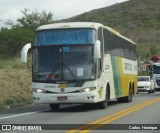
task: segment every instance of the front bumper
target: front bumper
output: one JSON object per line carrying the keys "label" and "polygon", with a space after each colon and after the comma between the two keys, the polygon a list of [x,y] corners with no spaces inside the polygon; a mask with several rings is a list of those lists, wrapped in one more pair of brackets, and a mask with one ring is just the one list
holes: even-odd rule
{"label": "front bumper", "polygon": [[[99,98],[96,98],[100,96],[94,91],[92,91],[90,92],[74,93],[65,93],[61,94],[41,93],[37,93],[33,92],[33,94],[34,102],[37,103],[47,104],[54,103],[58,104],[63,103],[94,103],[98,102],[97,99]],[[66,98],[67,96],[67,99],[58,100],[58,97],[64,97]]]}
{"label": "front bumper", "polygon": [[138,92],[146,92],[151,91],[150,87],[148,86],[149,87],[145,86],[147,87],[142,86],[144,87],[140,86],[142,87],[138,87]]}

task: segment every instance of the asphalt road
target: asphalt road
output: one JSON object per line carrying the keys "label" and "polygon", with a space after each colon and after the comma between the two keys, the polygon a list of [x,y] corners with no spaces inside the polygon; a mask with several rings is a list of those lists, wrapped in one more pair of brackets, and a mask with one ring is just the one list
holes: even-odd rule
{"label": "asphalt road", "polygon": [[[34,105],[18,108],[17,109],[3,110],[0,111],[0,124],[5,125],[10,125],[11,123],[13,131],[6,131],[9,132],[17,132],[20,130],[24,130],[29,128],[27,124],[29,124],[30,128],[34,129],[43,129],[47,128],[58,129],[56,130],[49,130],[44,132],[60,133],[68,132],[69,133],[78,132],[85,133],[89,132],[100,133],[107,133],[105,132],[112,133],[137,132],[137,133],[141,132],[145,132],[149,133],[154,132],[160,133],[160,130],[149,130],[159,128],[160,128],[160,92],[150,94],[146,93],[140,93],[133,97],[133,101],[130,103],[119,103],[115,100],[110,101],[107,109],[102,110],[93,105],[62,105],[59,111],[51,111],[48,105]],[[46,124],[45,127],[35,127],[34,124]],[[148,130],[138,130],[144,128],[149,128]],[[79,130],[78,128],[87,129],[89,130]],[[28,131],[22,131],[25,132],[36,132],[35,131]],[[18,128],[19,124],[23,124]],[[69,130],[73,128],[77,130]],[[106,124],[110,126],[112,127],[107,127]],[[37,131],[39,132],[43,132],[45,131]],[[7,132],[5,131],[0,131],[1,132]],[[113,130],[108,130],[111,128]]]}

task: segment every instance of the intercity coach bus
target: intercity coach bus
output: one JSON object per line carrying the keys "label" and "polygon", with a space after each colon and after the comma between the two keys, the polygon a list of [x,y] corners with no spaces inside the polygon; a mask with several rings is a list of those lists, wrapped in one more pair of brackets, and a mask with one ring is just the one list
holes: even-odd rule
{"label": "intercity coach bus", "polygon": [[68,23],[58,23],[45,25],[39,27],[36,31],[35,43],[32,46],[30,43],[25,45],[22,50],[21,57],[22,62],[27,62],[27,53],[30,48],[32,49],[32,88],[34,103],[49,104],[51,109],[59,109],[60,104],[79,103],[92,103],[98,105],[99,108],[103,109],[107,108],[108,100],[117,99],[122,102],[132,102],[132,96],[137,93],[137,69],[136,46],[134,42],[130,40],[123,36],[118,32],[109,27],[103,25],[99,23],[85,22],[72,22]]}

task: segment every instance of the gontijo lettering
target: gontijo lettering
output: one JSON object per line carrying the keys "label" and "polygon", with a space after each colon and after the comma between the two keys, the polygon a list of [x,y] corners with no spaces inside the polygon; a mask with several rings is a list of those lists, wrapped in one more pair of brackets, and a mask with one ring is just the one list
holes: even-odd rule
{"label": "gontijo lettering", "polygon": [[132,64],[126,63],[124,63],[124,69],[127,70],[132,70]]}

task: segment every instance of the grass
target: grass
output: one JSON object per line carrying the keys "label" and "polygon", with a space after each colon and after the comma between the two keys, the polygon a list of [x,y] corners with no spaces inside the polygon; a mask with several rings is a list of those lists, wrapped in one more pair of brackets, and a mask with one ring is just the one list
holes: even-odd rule
{"label": "grass", "polygon": [[22,64],[20,60],[20,58],[16,57],[18,58],[8,59],[9,58],[4,59],[0,59],[0,98],[0,109],[2,109],[6,106],[14,107],[21,106],[28,104],[33,103],[31,91],[31,58],[30,58],[28,63],[26,64]]}

